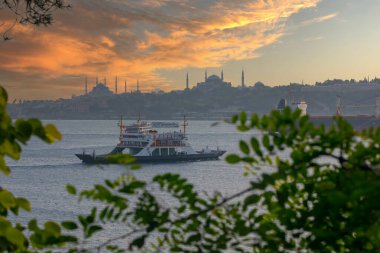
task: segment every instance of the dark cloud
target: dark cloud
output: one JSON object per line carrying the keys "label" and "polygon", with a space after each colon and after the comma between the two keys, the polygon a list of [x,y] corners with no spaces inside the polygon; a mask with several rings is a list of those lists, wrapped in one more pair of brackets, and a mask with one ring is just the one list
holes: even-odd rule
{"label": "dark cloud", "polygon": [[[55,12],[55,22],[50,28],[36,28],[28,26],[16,26],[13,31],[14,41],[0,44],[1,59],[0,68],[2,81],[8,86],[21,88],[27,85],[29,90],[48,88],[42,97],[53,97],[70,95],[81,90],[82,81],[63,77],[72,76],[122,76],[130,81],[138,79],[149,88],[153,89],[159,86],[164,89],[171,89],[171,84],[156,72],[160,69],[178,69],[188,67],[216,67],[228,61],[253,58],[257,49],[275,42],[284,34],[284,29],[287,18],[303,9],[316,6],[319,0],[274,0],[270,1],[258,0],[144,0],[139,1],[131,0],[77,0],[72,2],[73,9]],[[17,91],[13,96],[25,96]],[[33,76],[25,84],[27,75]],[[39,97],[34,92],[29,97]],[[56,92],[64,87],[64,92]]]}

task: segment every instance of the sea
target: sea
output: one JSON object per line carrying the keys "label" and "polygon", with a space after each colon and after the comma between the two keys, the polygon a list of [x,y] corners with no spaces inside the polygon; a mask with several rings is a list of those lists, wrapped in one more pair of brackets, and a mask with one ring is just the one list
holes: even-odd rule
{"label": "sea", "polygon": [[[40,224],[48,220],[61,221],[74,219],[81,214],[87,214],[94,207],[99,206],[99,203],[88,201],[79,201],[77,197],[68,194],[65,189],[66,184],[74,185],[78,190],[91,189],[93,185],[102,183],[107,179],[114,179],[123,174],[131,174],[140,179],[149,181],[156,175],[166,173],[178,174],[188,179],[199,192],[210,194],[220,192],[228,196],[247,187],[252,179],[244,176],[243,164],[232,166],[226,163],[223,156],[220,160],[192,162],[184,162],[160,164],[144,164],[141,169],[132,171],[125,166],[119,165],[84,165],[74,154],[85,151],[89,153],[103,154],[111,151],[118,141],[119,131],[116,120],[54,120],[43,122],[55,124],[63,136],[63,140],[52,144],[47,144],[36,138],[31,139],[29,143],[23,147],[21,160],[15,161],[6,159],[11,170],[10,176],[0,175],[0,185],[8,189],[17,196],[24,197],[30,200],[32,207],[32,212],[22,212],[16,217],[10,217],[16,222],[26,225],[29,220],[37,219]],[[235,126],[221,121],[189,121],[189,125],[186,130],[189,141],[195,150],[209,148],[226,150],[227,154],[239,152],[238,142],[258,133],[252,132],[242,133],[237,131]],[[174,131],[171,127],[167,129],[156,129],[160,132]],[[116,230],[123,230],[119,226]],[[111,227],[111,234],[115,234]],[[130,121],[125,124],[134,123]]]}

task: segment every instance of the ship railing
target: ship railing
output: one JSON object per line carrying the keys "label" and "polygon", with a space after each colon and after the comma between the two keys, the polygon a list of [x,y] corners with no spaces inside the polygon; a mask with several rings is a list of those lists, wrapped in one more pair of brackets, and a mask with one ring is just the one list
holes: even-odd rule
{"label": "ship railing", "polygon": [[122,138],[124,139],[139,140],[144,140],[151,139],[151,136],[147,135],[149,136],[133,136],[123,135]]}
{"label": "ship railing", "polygon": [[147,146],[148,145],[134,144],[120,144],[120,147],[131,148],[143,148]]}
{"label": "ship railing", "polygon": [[184,139],[184,135],[182,133],[178,133],[177,132],[173,133],[164,133],[156,135],[154,135],[155,140],[156,139],[173,140],[180,140]]}

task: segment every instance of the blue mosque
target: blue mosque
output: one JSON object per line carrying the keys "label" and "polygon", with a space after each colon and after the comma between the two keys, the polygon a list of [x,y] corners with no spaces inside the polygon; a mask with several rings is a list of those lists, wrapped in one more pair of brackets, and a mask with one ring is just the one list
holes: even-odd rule
{"label": "blue mosque", "polygon": [[[87,75],[85,78],[84,91],[84,95],[87,96],[97,97],[121,94],[120,90],[118,93],[118,77],[115,77],[115,86],[113,91],[107,86],[107,82],[106,78],[104,78],[104,82],[99,82],[97,77],[96,79],[96,83],[94,87],[93,87],[91,91],[88,91],[88,86]],[[140,88],[139,80],[137,80],[136,85],[136,90],[133,92],[130,93],[141,93]],[[124,88],[124,94],[128,93],[127,92],[127,82],[125,79]]]}

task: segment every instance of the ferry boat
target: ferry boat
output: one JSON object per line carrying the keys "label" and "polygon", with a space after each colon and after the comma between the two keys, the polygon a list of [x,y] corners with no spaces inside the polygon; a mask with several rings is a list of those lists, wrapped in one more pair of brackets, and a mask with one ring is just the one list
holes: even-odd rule
{"label": "ferry boat", "polygon": [[121,118],[118,125],[120,129],[119,143],[116,146],[110,153],[96,156],[95,151],[91,154],[86,154],[85,150],[80,154],[75,154],[83,163],[90,164],[110,163],[110,159],[112,155],[123,154],[123,150],[128,150],[127,154],[129,154],[136,158],[136,163],[150,163],[169,162],[192,161],[216,160],[226,152],[226,151],[218,149],[214,150],[209,149],[208,147],[199,151],[195,151],[189,143],[186,134],[186,128],[188,124],[184,116],[183,130],[164,133],[160,133],[155,129],[148,122],[139,120],[134,124],[126,126]]}

